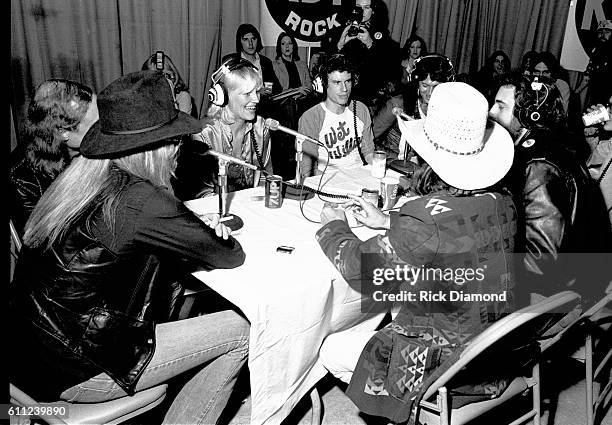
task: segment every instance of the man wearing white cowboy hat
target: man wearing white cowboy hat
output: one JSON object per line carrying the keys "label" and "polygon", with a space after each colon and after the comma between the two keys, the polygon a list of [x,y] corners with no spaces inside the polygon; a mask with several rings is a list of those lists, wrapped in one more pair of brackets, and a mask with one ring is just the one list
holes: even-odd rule
{"label": "man wearing white cowboy hat", "polygon": [[600,288],[595,279],[595,270],[580,264],[584,256],[575,255],[559,257],[561,253],[589,253],[608,252],[611,238],[602,196],[583,164],[568,148],[572,145],[566,141],[572,137],[564,127],[564,116],[559,92],[550,84],[530,82],[518,75],[512,75],[502,82],[489,113],[493,119],[510,131],[515,140],[515,162],[507,180],[519,210],[521,221],[519,251],[526,253],[524,260],[524,282],[529,285],[530,291],[544,295],[549,295],[569,286],[585,295],[586,290],[596,291]]}
{"label": "man wearing white cowboy hat", "polygon": [[[346,393],[362,412],[387,418],[398,423],[408,420],[415,402],[432,375],[449,367],[465,345],[500,315],[512,309],[514,276],[512,255],[516,230],[516,210],[509,194],[497,191],[493,187],[510,169],[513,158],[512,139],[505,129],[487,119],[488,103],[483,95],[467,84],[456,82],[438,84],[431,96],[427,117],[422,120],[399,123],[412,148],[427,162],[415,174],[415,190],[421,197],[406,202],[399,211],[387,215],[361,198],[354,197],[351,203],[362,211],[354,213],[356,219],[368,227],[387,230],[385,234],[362,241],[349,229],[343,208],[324,207],[321,214],[323,226],[317,233],[317,238],[324,252],[354,289],[372,296],[362,308],[372,304],[384,309],[389,308],[381,294],[404,296],[398,313],[390,324],[379,332],[356,332],[351,330],[330,335],[321,347],[321,357],[326,368],[349,385]],[[434,270],[432,277],[410,281],[400,276],[381,283],[374,279],[395,271],[398,267],[417,271]],[[489,303],[472,299],[452,300],[448,298],[458,290],[473,294],[491,294],[504,299]],[[486,270],[479,283],[457,280],[457,273],[463,274],[466,270]],[[474,401],[491,397],[475,385],[470,395]],[[437,269],[445,271],[445,275],[434,276]],[[492,315],[480,315],[484,308]]]}

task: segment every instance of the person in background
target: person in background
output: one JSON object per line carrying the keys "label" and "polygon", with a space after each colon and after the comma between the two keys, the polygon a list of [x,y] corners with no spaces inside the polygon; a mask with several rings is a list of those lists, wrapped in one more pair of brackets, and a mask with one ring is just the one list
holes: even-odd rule
{"label": "person in background", "polygon": [[371,119],[367,108],[363,103],[352,98],[352,87],[357,77],[352,64],[347,57],[341,54],[335,54],[328,58],[321,68],[321,83],[325,97],[323,101],[307,110],[299,119],[298,132],[307,135],[320,142],[322,146],[316,146],[311,143],[303,143],[302,178],[322,173],[326,168],[335,169],[370,163],[374,149]]}
{"label": "person in background", "polygon": [[501,84],[489,113],[490,117],[507,129],[513,137],[515,148],[515,160],[507,181],[519,210],[520,222],[518,248],[517,252],[525,253],[521,282],[529,292],[547,296],[566,289],[574,290],[584,295],[585,301],[603,285],[596,280],[597,272],[580,263],[588,258],[580,253],[610,252],[611,235],[601,193],[592,180],[583,164],[570,149],[573,143],[569,140],[572,136],[566,129],[561,97],[555,85],[531,82],[520,75],[509,75]]}
{"label": "person in background", "polygon": [[[403,87],[403,109],[405,114],[414,119],[420,119],[426,117],[428,109],[429,100],[435,88],[440,84],[446,82],[453,82],[455,78],[455,69],[450,59],[445,56],[437,54],[430,54],[418,58],[415,62],[410,83]],[[393,115],[393,124],[387,132],[377,138],[376,143],[379,148],[388,152],[388,157],[396,157],[403,159],[408,152],[404,152],[408,146],[404,143],[400,143],[401,135],[395,116]]]}
{"label": "person in background", "polygon": [[445,56],[437,54],[432,54],[423,56],[416,61],[411,78],[411,84],[406,89],[404,93],[404,112],[415,119],[425,118],[427,115],[429,101],[434,90],[441,83],[454,81],[455,75],[455,69],[450,59]]}
{"label": "person in background", "polygon": [[188,90],[188,87],[182,78],[178,70],[169,56],[160,51],[153,54],[143,63],[141,70],[157,70],[162,71],[167,80],[171,86],[177,109],[198,119],[197,109],[194,101]]}
{"label": "person in background", "polygon": [[533,67],[535,64],[535,60],[538,55],[537,51],[532,50],[525,53],[522,58],[520,67],[516,70],[529,80],[531,80]]}
{"label": "person in background", "polygon": [[506,53],[501,50],[498,50],[489,56],[484,65],[475,76],[473,82],[475,87],[486,97],[490,104],[492,104],[500,79],[505,75],[511,71],[511,63],[509,58]]}
{"label": "person in background", "polygon": [[276,57],[273,63],[273,68],[283,90],[291,88],[299,88],[302,95],[307,95],[311,89],[311,80],[308,67],[304,61],[300,60],[297,43],[294,37],[287,32],[283,32],[278,35],[276,46]]}
{"label": "person in background", "polygon": [[[589,126],[584,128],[584,133],[590,146],[592,151],[587,164],[588,169],[591,176],[598,184],[602,192],[610,220],[610,224],[612,227],[612,127],[612,118],[610,118],[606,121],[596,125]],[[598,110],[605,105],[598,104],[588,107],[586,113]],[[612,97],[611,95],[607,108],[609,117],[612,117]]]}
{"label": "person in background", "polygon": [[9,173],[9,215],[19,235],[23,234],[24,226],[36,204],[46,190],[57,177],[71,162],[73,158],[79,154],[80,145],[84,135],[98,119],[96,97],[92,89],[78,82],[61,79],[50,79],[40,84],[37,88],[28,109],[27,119],[24,127],[26,143],[15,150],[11,155]]}
{"label": "person in background", "polygon": [[376,114],[376,110],[381,108],[399,89],[399,83],[401,78],[400,57],[399,45],[390,37],[388,29],[388,10],[383,0],[355,0],[354,15],[344,28],[340,27],[328,32],[322,44],[326,47],[329,54],[342,53],[351,61],[360,79],[359,84],[353,87],[353,96],[368,106],[373,120]]}
{"label": "person in background", "polygon": [[[284,98],[278,101],[275,116],[281,125],[296,130],[298,125],[298,120],[302,113],[317,101],[312,95],[312,85],[309,68],[304,61],[300,60],[297,43],[294,37],[285,31],[278,35],[276,46],[276,57],[272,65],[283,90],[294,89],[299,91],[295,94]],[[293,136],[278,131],[275,137],[277,145],[272,154],[273,167],[278,175],[288,179],[295,177],[295,149]]]}
{"label": "person in background", "polygon": [[234,311],[225,311],[162,324],[167,302],[161,296],[179,270],[233,268],[242,265],[245,257],[242,248],[215,214],[198,217],[173,196],[169,182],[174,166],[179,136],[201,130],[199,121],[175,108],[170,86],[160,72],[140,71],[116,79],[99,93],[100,119],[85,135],[81,147],[81,155],[57,178],[40,200],[26,226],[25,236],[9,298],[11,343],[20,349],[10,350],[10,381],[39,401],[65,401],[79,403],[97,403],[115,399],[158,385],[188,371],[192,373],[172,402],[162,422],[166,424],[214,424],[221,415],[248,354],[248,322]]}
{"label": "person in background", "polygon": [[571,93],[571,91],[568,83],[559,77],[560,73],[560,65],[556,57],[550,52],[545,51],[537,54],[533,61],[533,65],[531,68],[531,80],[536,77],[541,81],[554,84],[557,88],[560,94],[564,110],[567,116]]}
{"label": "person in background", "polygon": [[251,24],[244,23],[238,27],[236,34],[236,53],[242,58],[252,63],[257,71],[264,84],[262,88],[262,95],[267,96],[272,94],[276,94],[282,91],[282,87],[275,73],[272,62],[269,58],[259,53],[263,47],[259,31]]}
{"label": "person in background", "polygon": [[[513,253],[517,213],[510,194],[495,186],[510,169],[513,157],[512,139],[504,128],[487,120],[488,103],[482,94],[464,82],[441,83],[431,95],[430,111],[425,119],[407,123],[410,144],[426,163],[415,173],[418,197],[405,203],[400,210],[385,214],[370,203],[355,197],[351,203],[360,210],[352,213],[358,222],[370,228],[384,230],[384,234],[363,241],[355,235],[347,223],[345,209],[324,207],[321,213],[322,226],[315,236],[326,256],[355,290],[377,299],[373,291],[399,296],[405,291],[417,295],[428,290],[446,295],[453,289],[472,294],[504,294],[505,299],[493,302],[457,300],[436,301],[417,298],[398,303],[399,310],[390,323],[378,332],[360,332],[352,330],[329,335],[323,343],[320,354],[323,364],[332,374],[349,384],[346,394],[363,413],[387,418],[394,423],[404,423],[409,419],[419,396],[438,375],[452,365],[466,345],[493,322],[513,310],[513,288],[515,279]],[[375,282],[373,273],[376,269],[393,271],[396,267],[423,270],[487,270],[479,284],[459,281],[450,277],[428,278],[402,282]],[[482,381],[474,380],[455,389],[453,403],[461,404],[464,398],[473,402],[493,398],[506,388],[508,380],[483,373]]]}
{"label": "person in background", "polygon": [[427,48],[424,40],[416,34],[409,37],[402,48],[401,53],[402,78],[400,83],[405,84],[410,83],[414,67],[414,61],[420,57],[427,55]]}
{"label": "person in background", "polygon": [[[213,84],[210,91],[211,105],[207,112],[207,120],[202,131],[193,136],[194,142],[185,147],[195,149],[195,156],[204,153],[208,148],[239,158],[272,174],[270,130],[264,125],[264,119],[257,114],[261,88],[263,83],[257,70],[251,62],[230,54],[211,77]],[[201,158],[204,162],[202,166],[195,167],[190,175],[183,178],[177,168],[177,177],[197,188],[192,190],[192,197],[199,197],[213,192],[217,179],[218,168],[216,158],[208,155]],[[230,192],[258,186],[265,176],[261,171],[255,171],[230,162],[227,166],[227,177],[228,191]],[[199,172],[202,168],[209,171]]]}
{"label": "person in background", "polygon": [[590,59],[585,72],[582,76],[582,78],[576,89],[577,94],[581,92],[586,88],[587,90],[584,105],[602,104],[606,103],[608,98],[612,95],[612,78],[609,77],[612,73],[612,20],[608,19],[599,21],[597,28],[594,46],[589,53]]}

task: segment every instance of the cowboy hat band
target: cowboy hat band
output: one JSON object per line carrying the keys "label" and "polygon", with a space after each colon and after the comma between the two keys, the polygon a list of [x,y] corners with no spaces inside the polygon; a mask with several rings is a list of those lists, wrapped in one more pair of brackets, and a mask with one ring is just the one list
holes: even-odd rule
{"label": "cowboy hat band", "polygon": [[203,128],[198,120],[176,109],[172,92],[162,72],[146,70],[125,75],[115,80],[99,93],[97,100],[100,118],[85,135],[81,145],[81,155],[91,158],[112,158],[150,149],[167,143],[166,141],[181,135],[197,133]]}
{"label": "cowboy hat band", "polygon": [[428,106],[427,115],[424,119],[412,121],[398,120],[402,136],[413,148],[422,159],[428,163],[440,178],[448,184],[459,189],[474,190],[489,187],[501,180],[509,170],[514,156],[514,146],[510,134],[498,124],[488,120],[488,103],[482,94],[469,85],[459,82],[440,83],[433,91]]}

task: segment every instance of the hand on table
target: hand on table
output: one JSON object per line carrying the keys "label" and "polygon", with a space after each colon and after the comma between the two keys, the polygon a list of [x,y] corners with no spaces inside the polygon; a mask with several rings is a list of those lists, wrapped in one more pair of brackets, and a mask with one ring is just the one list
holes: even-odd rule
{"label": "hand on table", "polygon": [[219,214],[215,213],[204,213],[206,214],[199,215],[200,219],[209,227],[215,230],[215,234],[219,237],[221,237],[224,239],[228,239],[231,234],[231,229],[227,227],[222,223],[219,222],[220,218]]}
{"label": "hand on table", "polygon": [[350,195],[348,196],[352,199],[345,206],[355,205],[359,207],[359,210],[353,210],[352,214],[358,222],[368,227],[376,229],[390,229],[390,217],[382,212],[375,206],[361,197]]}
{"label": "hand on table", "polygon": [[334,206],[332,206],[333,204],[326,203],[323,208],[321,212],[321,224],[325,225],[330,222],[336,220],[341,220],[347,222],[345,211],[341,208]]}

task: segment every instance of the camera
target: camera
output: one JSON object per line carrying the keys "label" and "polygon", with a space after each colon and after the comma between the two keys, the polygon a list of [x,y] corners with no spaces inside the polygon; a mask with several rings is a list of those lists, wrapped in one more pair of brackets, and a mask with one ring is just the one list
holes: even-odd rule
{"label": "camera", "polygon": [[360,27],[363,15],[363,11],[361,7],[355,6],[351,12],[347,21],[347,26],[351,26],[350,27],[347,33],[348,36],[354,36],[358,35],[361,31]]}

